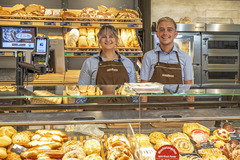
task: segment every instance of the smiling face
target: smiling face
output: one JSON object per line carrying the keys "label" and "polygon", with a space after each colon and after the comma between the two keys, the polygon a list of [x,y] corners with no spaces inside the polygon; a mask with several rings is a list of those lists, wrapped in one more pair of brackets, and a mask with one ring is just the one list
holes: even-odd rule
{"label": "smiling face", "polygon": [[158,25],[157,33],[157,37],[159,38],[160,43],[160,47],[167,47],[165,46],[173,47],[174,43],[174,38],[178,37],[177,36],[177,34],[175,26],[173,22],[169,21],[161,21]]}
{"label": "smiling face", "polygon": [[99,43],[104,51],[105,50],[108,49],[106,50],[114,49],[117,43],[117,39],[111,30],[107,29],[102,33],[102,34],[99,40]]}

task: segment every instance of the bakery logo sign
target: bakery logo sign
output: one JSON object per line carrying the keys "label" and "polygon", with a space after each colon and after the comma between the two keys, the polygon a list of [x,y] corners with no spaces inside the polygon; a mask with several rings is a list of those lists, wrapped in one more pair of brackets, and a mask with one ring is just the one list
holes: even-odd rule
{"label": "bakery logo sign", "polygon": [[155,158],[155,160],[179,160],[179,153],[178,151],[174,146],[170,145],[165,145],[161,147],[160,147],[156,153]]}
{"label": "bakery logo sign", "polygon": [[106,70],[108,71],[106,72],[117,72],[119,70],[114,68],[110,68]]}
{"label": "bakery logo sign", "polygon": [[163,77],[174,78],[174,75],[166,74],[162,74]]}

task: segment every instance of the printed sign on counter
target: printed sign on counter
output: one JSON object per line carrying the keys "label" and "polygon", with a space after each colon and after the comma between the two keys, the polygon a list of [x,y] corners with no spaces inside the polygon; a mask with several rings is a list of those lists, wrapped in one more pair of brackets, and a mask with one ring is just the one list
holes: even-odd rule
{"label": "printed sign on counter", "polygon": [[165,146],[160,147],[156,153],[155,160],[179,160],[179,153],[178,151],[174,146],[170,145],[163,145]]}

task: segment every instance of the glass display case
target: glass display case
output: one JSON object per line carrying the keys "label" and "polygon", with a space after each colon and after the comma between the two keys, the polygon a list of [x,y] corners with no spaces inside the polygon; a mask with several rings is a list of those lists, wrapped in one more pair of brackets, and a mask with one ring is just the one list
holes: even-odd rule
{"label": "glass display case", "polygon": [[[167,135],[177,132],[182,132],[183,123],[199,123],[209,128],[211,132],[221,127],[224,122],[228,121],[236,128],[240,127],[240,111],[239,107],[240,85],[234,85],[172,85],[150,84],[141,85],[133,84],[120,86],[116,85],[112,86],[86,86],[82,87],[72,86],[21,86],[17,87],[7,86],[1,86],[0,96],[1,100],[0,111],[0,126],[14,126],[19,133],[24,130],[35,131],[43,129],[52,130],[60,130],[65,132],[69,138],[86,142],[89,137],[98,137],[104,145],[109,137],[116,135],[123,135],[127,137],[140,134],[148,135],[153,132],[161,132]],[[150,100],[150,97],[167,97],[158,102],[143,102],[146,97]],[[139,144],[135,143],[135,154],[140,153],[136,159],[142,159],[143,150],[139,149]],[[170,101],[174,97],[181,97],[181,99]],[[127,99],[125,102],[117,100]],[[97,101],[88,101],[92,98]],[[107,150],[103,146],[104,149],[103,154]],[[191,107],[196,107],[193,109],[188,109]],[[109,98],[111,101],[104,100]]]}

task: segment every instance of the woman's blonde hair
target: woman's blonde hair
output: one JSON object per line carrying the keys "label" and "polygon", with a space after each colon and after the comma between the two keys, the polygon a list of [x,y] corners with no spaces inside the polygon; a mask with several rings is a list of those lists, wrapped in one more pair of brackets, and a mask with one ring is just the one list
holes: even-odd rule
{"label": "woman's blonde hair", "polygon": [[98,39],[98,43],[99,45],[103,34],[109,31],[113,34],[115,39],[116,39],[117,44],[118,44],[119,36],[118,38],[118,33],[114,26],[110,25],[103,25],[100,29],[97,35]]}

